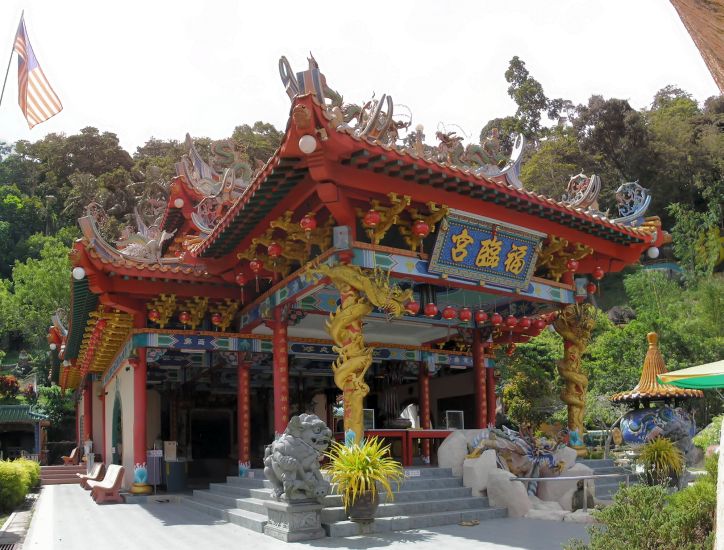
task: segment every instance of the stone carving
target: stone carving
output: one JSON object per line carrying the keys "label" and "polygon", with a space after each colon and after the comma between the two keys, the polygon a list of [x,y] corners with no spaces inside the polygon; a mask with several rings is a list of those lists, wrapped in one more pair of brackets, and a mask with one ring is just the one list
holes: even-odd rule
{"label": "stone carving", "polygon": [[566,191],[562,198],[562,201],[572,207],[590,211],[593,213],[598,212],[598,198],[601,188],[601,184],[600,177],[594,174],[588,178],[583,172],[570,178]]}
{"label": "stone carving", "polygon": [[315,499],[320,501],[329,493],[330,485],[322,476],[319,463],[323,453],[331,442],[332,432],[320,418],[312,414],[303,414],[294,417],[290,420],[284,433],[266,448],[264,462],[264,472],[267,479],[272,483],[273,489],[272,494],[277,500],[296,501]]}

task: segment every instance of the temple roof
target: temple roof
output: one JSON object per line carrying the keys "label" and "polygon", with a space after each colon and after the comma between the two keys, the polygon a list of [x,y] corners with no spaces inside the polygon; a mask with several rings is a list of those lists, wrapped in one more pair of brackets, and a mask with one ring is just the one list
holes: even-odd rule
{"label": "temple roof", "polygon": [[0,424],[7,423],[36,423],[47,419],[48,417],[41,413],[34,411],[30,405],[0,405]]}
{"label": "temple roof", "polygon": [[703,398],[703,392],[699,390],[684,389],[669,385],[661,384],[658,380],[657,376],[668,372],[662,355],[658,346],[658,335],[652,332],[647,335],[649,346],[646,355],[640,380],[633,390],[626,392],[620,392],[611,396],[610,400],[617,403],[630,402],[636,402],[644,400],[679,399],[686,398]]}

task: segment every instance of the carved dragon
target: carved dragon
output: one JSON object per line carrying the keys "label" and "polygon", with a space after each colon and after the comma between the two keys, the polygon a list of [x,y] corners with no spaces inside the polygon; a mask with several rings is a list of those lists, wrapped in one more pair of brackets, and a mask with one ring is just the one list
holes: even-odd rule
{"label": "carved dragon", "polygon": [[312,270],[313,274],[329,278],[340,293],[341,304],[327,322],[327,329],[335,344],[333,348],[338,357],[332,366],[335,384],[343,391],[345,431],[350,430],[354,432],[356,441],[360,440],[363,434],[363,401],[370,389],[364,381],[365,374],[373,360],[373,349],[365,346],[362,330],[362,321],[376,306],[392,317],[399,317],[404,313],[405,303],[412,299],[412,289],[402,290],[397,287],[392,287],[381,277],[374,277],[357,266],[341,265],[331,266],[323,264]]}

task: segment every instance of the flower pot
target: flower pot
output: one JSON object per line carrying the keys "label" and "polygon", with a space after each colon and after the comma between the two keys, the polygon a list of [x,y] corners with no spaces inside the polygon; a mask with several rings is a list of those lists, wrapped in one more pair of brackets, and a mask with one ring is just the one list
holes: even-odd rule
{"label": "flower pot", "polygon": [[379,503],[377,496],[370,491],[367,491],[358,496],[354,503],[347,510],[349,518],[352,521],[365,523],[372,522]]}

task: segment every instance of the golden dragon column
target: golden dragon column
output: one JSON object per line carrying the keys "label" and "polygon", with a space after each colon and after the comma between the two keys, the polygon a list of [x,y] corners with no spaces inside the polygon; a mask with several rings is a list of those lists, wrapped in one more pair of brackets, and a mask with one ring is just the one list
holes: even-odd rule
{"label": "golden dragon column", "polygon": [[335,345],[333,349],[339,356],[332,365],[335,383],[343,392],[345,434],[349,429],[354,432],[355,442],[359,442],[364,433],[363,412],[363,402],[370,389],[364,380],[366,372],[373,360],[373,348],[365,346],[362,330],[362,320],[377,306],[393,317],[399,317],[405,312],[404,303],[412,298],[412,290],[403,291],[396,287],[390,286],[389,282],[381,277],[375,277],[356,266],[344,265],[329,266],[324,264],[310,271],[314,274],[328,277],[340,293],[341,303],[330,317],[326,327]]}
{"label": "golden dragon column", "polygon": [[[583,435],[584,425],[585,401],[588,383],[587,375],[581,370],[581,358],[588,344],[589,339],[595,324],[595,308],[589,304],[572,304],[563,309],[554,323],[554,328],[564,340],[564,356],[558,366],[559,373],[565,382],[565,386],[561,393],[561,398],[568,406],[568,427],[571,432],[575,431],[580,439]],[[573,440],[570,445],[576,446]],[[578,446],[582,446],[582,440]]]}

